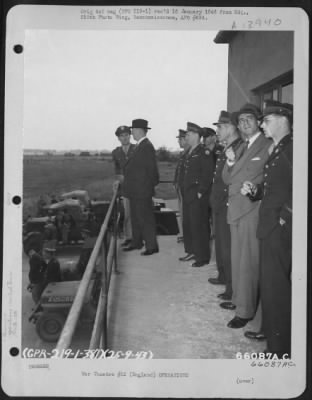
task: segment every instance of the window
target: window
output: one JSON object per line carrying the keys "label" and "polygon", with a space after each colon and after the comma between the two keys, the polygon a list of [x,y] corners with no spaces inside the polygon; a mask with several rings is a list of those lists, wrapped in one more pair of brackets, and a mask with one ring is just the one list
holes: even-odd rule
{"label": "window", "polygon": [[293,73],[291,70],[290,72],[279,77],[265,84],[258,87],[253,90],[254,95],[258,98],[258,104],[260,104],[262,111],[265,106],[265,102],[268,100],[276,100],[282,102],[293,104]]}

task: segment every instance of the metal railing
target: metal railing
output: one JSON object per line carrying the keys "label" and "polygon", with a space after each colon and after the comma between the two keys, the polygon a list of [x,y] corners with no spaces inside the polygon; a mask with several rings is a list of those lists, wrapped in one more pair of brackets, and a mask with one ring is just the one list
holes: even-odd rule
{"label": "metal railing", "polygon": [[[74,300],[68,315],[60,337],[56,346],[57,354],[64,355],[64,350],[70,348],[72,338],[75,332],[84,301],[97,261],[100,259],[101,265],[101,289],[95,317],[93,329],[89,346],[89,349],[96,349],[101,348],[105,349],[107,345],[107,318],[108,294],[113,265],[117,272],[117,239],[120,214],[118,203],[118,186],[114,191],[111,201],[99,234],[87,265],[79,286]],[[113,218],[113,228],[108,247],[106,241],[109,225]]]}

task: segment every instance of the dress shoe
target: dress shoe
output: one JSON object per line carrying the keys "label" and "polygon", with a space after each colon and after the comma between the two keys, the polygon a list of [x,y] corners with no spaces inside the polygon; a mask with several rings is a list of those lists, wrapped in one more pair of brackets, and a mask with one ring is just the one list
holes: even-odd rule
{"label": "dress shoe", "polygon": [[186,256],[182,257],[179,258],[180,261],[189,261],[195,258],[196,257],[192,254],[187,254]]}
{"label": "dress shoe", "polygon": [[221,293],[217,295],[217,297],[223,300],[231,300],[232,298],[233,297],[225,292],[223,293]]}
{"label": "dress shoe", "polygon": [[230,328],[232,328],[236,329],[244,327],[251,319],[241,318],[237,316],[236,316],[226,325]]}
{"label": "dress shoe", "polygon": [[131,244],[132,240],[130,239],[126,239],[125,241],[121,243],[121,246],[129,246]]}
{"label": "dress shoe", "polygon": [[192,263],[191,266],[194,267],[201,267],[205,265],[209,264],[209,261],[196,261]]}
{"label": "dress shoe", "polygon": [[266,340],[266,339],[265,335],[261,332],[246,331],[244,334],[245,337],[249,339],[260,341],[262,341]]}
{"label": "dress shoe", "polygon": [[222,302],[221,304],[220,302],[220,307],[227,310],[234,310],[236,309],[236,305],[235,305],[231,302]]}
{"label": "dress shoe", "polygon": [[139,247],[133,246],[129,245],[131,246],[125,247],[124,246],[123,251],[127,251],[125,252],[135,250],[139,250],[144,246]]}
{"label": "dress shoe", "polygon": [[224,281],[220,280],[218,279],[220,278],[210,278],[209,277],[208,282],[215,285],[224,285],[225,283]]}
{"label": "dress shoe", "polygon": [[158,253],[159,251],[159,249],[153,249],[151,250],[146,250],[142,252],[141,253],[142,256],[146,256],[151,255],[155,253]]}

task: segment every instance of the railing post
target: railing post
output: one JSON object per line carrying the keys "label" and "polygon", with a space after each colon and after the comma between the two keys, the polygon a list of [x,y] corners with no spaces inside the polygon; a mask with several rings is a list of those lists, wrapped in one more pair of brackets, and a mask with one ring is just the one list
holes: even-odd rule
{"label": "railing post", "polygon": [[103,242],[101,247],[102,267],[102,295],[104,298],[104,305],[105,303],[104,311],[102,329],[102,338],[101,342],[102,344],[102,348],[105,349],[107,348],[107,311],[108,289],[107,268],[107,258],[106,256],[107,252],[104,247],[104,242]]}
{"label": "railing post", "polygon": [[119,225],[120,205],[120,197],[119,197],[116,202],[115,206],[114,225],[113,233],[115,241],[114,250],[114,271],[117,275],[119,273],[118,269],[117,260],[117,241],[119,230]]}

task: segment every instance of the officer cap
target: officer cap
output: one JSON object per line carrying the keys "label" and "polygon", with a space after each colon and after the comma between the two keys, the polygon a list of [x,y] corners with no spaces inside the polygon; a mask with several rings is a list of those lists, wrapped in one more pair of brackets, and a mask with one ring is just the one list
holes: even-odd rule
{"label": "officer cap", "polygon": [[126,126],[119,126],[116,131],[115,134],[118,138],[121,134],[128,133],[129,135],[131,134],[131,130],[130,127]]}
{"label": "officer cap", "polygon": [[269,100],[266,102],[266,106],[263,112],[263,117],[272,114],[279,115],[287,117],[290,121],[292,121],[293,113],[293,105],[288,103],[282,103],[277,101]]}
{"label": "officer cap", "polygon": [[178,134],[177,138],[184,138],[186,135],[186,131],[182,129],[179,129],[179,136]]}
{"label": "officer cap", "polygon": [[132,121],[132,125],[131,128],[138,128],[145,129],[147,130],[152,128],[148,127],[148,121],[143,119],[136,119]]}
{"label": "officer cap", "polygon": [[196,124],[195,124],[191,122],[187,122],[187,131],[189,131],[199,134],[201,137],[202,135],[202,128]]}
{"label": "officer cap", "polygon": [[237,113],[231,113],[227,111],[223,110],[220,113],[219,118],[217,122],[213,123],[213,125],[228,124],[237,125],[236,114]]}
{"label": "officer cap", "polygon": [[204,138],[209,137],[216,135],[215,129],[214,131],[212,128],[204,127],[202,129],[202,135]]}

